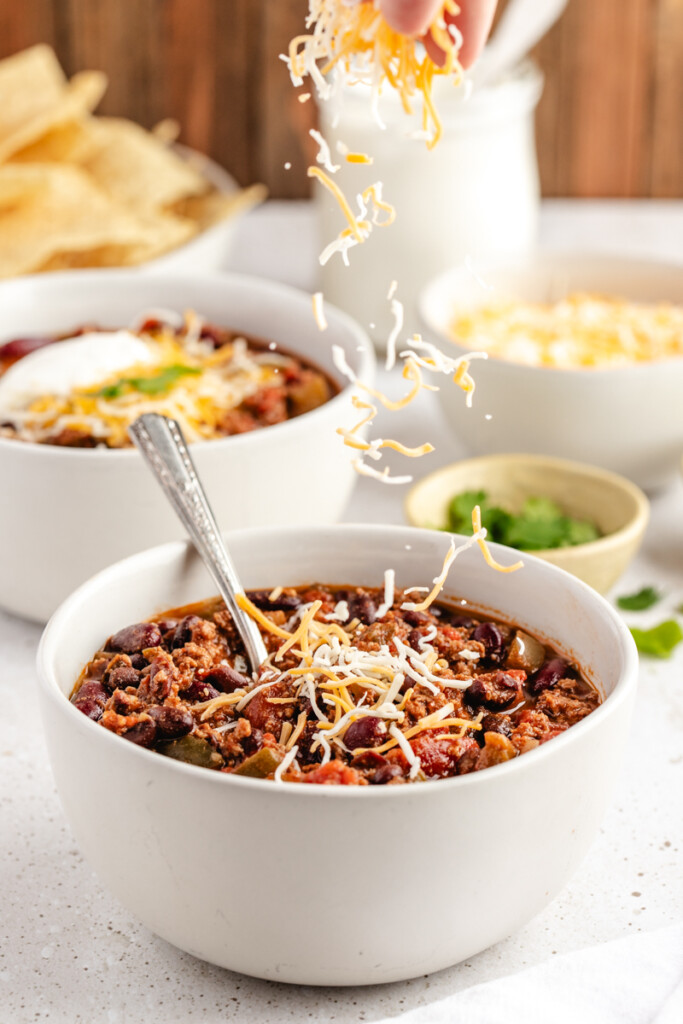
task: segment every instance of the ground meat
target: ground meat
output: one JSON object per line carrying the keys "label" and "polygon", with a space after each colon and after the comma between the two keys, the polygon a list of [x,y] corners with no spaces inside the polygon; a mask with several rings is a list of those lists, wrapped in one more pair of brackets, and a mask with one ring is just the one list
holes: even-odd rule
{"label": "ground meat", "polygon": [[599,697],[596,691],[588,690],[582,680],[572,679],[563,679],[558,682],[554,688],[543,691],[540,696],[536,705],[539,710],[543,712],[554,722],[560,722],[567,726],[573,725],[591,712],[599,704]]}
{"label": "ground meat", "polygon": [[[366,667],[349,674],[342,661],[327,673],[312,670],[304,652],[295,643],[282,655],[283,634],[261,629],[271,658],[265,668],[273,682],[248,675],[243,647],[229,613],[218,599],[167,613],[155,621],[131,624],[109,638],[85,668],[71,698],[77,710],[128,741],[216,771],[271,779],[286,756],[285,780],[318,785],[395,785],[456,776],[498,765],[545,743],[582,719],[601,702],[598,693],[572,665],[544,646],[545,660],[534,672],[504,667],[516,632],[511,627],[439,605],[423,613],[402,609],[404,596],[398,591],[393,606],[378,618],[384,589],[314,586],[250,592],[249,597],[265,617],[288,635],[297,629],[303,609],[319,601],[317,633],[308,635],[309,650],[341,640],[335,609],[349,612],[339,649],[365,658]],[[382,704],[390,685],[394,705]],[[315,639],[327,628],[337,630],[324,639]],[[399,745],[396,728],[405,734]],[[413,756],[405,756],[408,742]]]}

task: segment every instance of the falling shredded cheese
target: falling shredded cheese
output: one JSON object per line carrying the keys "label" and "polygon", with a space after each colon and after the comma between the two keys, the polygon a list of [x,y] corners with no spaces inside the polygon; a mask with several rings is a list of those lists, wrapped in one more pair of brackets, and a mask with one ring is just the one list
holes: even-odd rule
{"label": "falling shredded cheese", "polygon": [[441,135],[441,125],[432,96],[434,76],[449,76],[458,84],[462,79],[462,70],[457,59],[463,38],[450,20],[459,9],[453,0],[445,0],[428,31],[432,41],[443,53],[443,66],[436,65],[427,51],[418,46],[418,40],[402,35],[391,28],[374,3],[350,3],[343,0],[309,0],[309,12],[306,22],[307,32],[292,39],[287,55],[282,55],[288,67],[293,84],[298,88],[308,75],[314,83],[321,99],[329,99],[333,91],[332,76],[336,74],[335,84],[346,81],[367,83],[373,89],[371,106],[378,124],[383,127],[379,112],[379,99],[382,87],[386,82],[397,92],[406,113],[412,113],[414,96],[421,94],[423,107],[422,128],[429,147],[436,145]]}
{"label": "falling shredded cheese", "polygon": [[455,540],[451,540],[440,574],[433,581],[434,587],[420,603],[404,602],[401,606],[402,610],[415,611],[426,611],[441,592],[445,584],[450,567],[457,556],[485,536],[485,531],[480,531],[456,548]]}
{"label": "falling shredded cheese", "polygon": [[324,311],[323,296],[322,292],[315,292],[312,297],[313,312],[318,328],[322,331],[326,330],[328,326]]}
{"label": "falling shredded cheese", "polygon": [[475,505],[472,511],[472,525],[476,539],[485,559],[486,563],[492,568],[500,572],[509,573],[519,570],[524,567],[524,562],[520,560],[509,566],[503,566],[494,559],[486,543],[485,539],[487,532],[481,525],[481,513],[479,505]]}

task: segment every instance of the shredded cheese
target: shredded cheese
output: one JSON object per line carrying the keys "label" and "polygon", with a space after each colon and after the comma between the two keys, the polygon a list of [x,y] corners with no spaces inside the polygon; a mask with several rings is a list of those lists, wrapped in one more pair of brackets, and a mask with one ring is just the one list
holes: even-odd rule
{"label": "shredded cheese", "polygon": [[486,543],[485,539],[487,531],[481,527],[481,513],[480,508],[477,504],[472,511],[472,526],[480,548],[487,564],[492,568],[500,572],[509,573],[519,570],[524,567],[524,563],[521,559],[509,566],[503,566],[494,559]]}
{"label": "shredded cheese", "polygon": [[495,357],[529,365],[573,369],[585,369],[629,365],[680,357],[683,353],[683,307],[667,304],[651,304],[628,302],[614,297],[574,293],[554,303],[500,302],[459,314],[452,322],[450,332],[454,340],[469,347],[482,350]]}
{"label": "shredded cheese", "polygon": [[318,328],[322,331],[326,330],[328,326],[324,311],[323,298],[322,292],[315,292],[312,297],[313,312]]}
{"label": "shredded cheese", "polygon": [[423,111],[422,123],[424,135],[430,148],[436,145],[441,134],[441,123],[433,102],[432,93],[434,76],[450,76],[458,84],[462,78],[462,71],[457,58],[463,39],[450,20],[458,8],[454,0],[445,0],[428,31],[443,55],[443,66],[435,64],[427,51],[418,46],[418,41],[396,32],[390,27],[374,3],[349,3],[342,0],[309,0],[309,12],[306,22],[306,32],[291,40],[287,54],[281,56],[288,66],[293,84],[298,88],[308,75],[315,84],[321,99],[328,99],[333,92],[332,75],[337,74],[337,81],[365,81],[372,89],[371,106],[378,124],[383,127],[379,111],[379,99],[382,87],[386,83],[397,92],[406,113],[412,113],[414,96],[421,95]]}
{"label": "shredded cheese", "polygon": [[293,746],[285,756],[274,772],[274,780],[277,784],[283,782],[283,775],[295,760],[298,750],[297,746]]}

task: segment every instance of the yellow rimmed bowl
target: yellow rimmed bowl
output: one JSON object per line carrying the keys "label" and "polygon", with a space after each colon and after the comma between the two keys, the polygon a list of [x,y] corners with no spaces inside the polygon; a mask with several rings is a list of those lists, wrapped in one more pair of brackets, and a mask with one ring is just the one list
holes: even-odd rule
{"label": "yellow rimmed bowl", "polygon": [[602,535],[597,540],[569,547],[534,551],[533,554],[575,575],[601,593],[607,592],[621,576],[639,549],[649,519],[649,503],[644,493],[633,483],[615,473],[584,464],[548,456],[525,454],[504,454],[483,456],[451,464],[425,477],[409,491],[405,504],[406,519],[414,526],[446,528],[448,505],[453,497],[467,490],[484,490],[494,504],[517,511],[527,497],[540,496],[554,500],[568,516],[594,522]]}

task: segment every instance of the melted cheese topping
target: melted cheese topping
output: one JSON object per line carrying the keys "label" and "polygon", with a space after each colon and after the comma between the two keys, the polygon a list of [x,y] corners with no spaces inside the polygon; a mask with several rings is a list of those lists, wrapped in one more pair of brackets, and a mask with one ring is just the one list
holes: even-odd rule
{"label": "melted cheese topping", "polygon": [[[45,442],[67,429],[83,433],[112,448],[129,446],[128,427],[138,416],[153,411],[177,420],[188,442],[222,437],[221,424],[225,414],[266,386],[280,384],[282,367],[291,361],[277,352],[251,352],[245,339],[238,339],[215,350],[212,343],[200,340],[202,320],[191,312],[187,313],[185,334],[176,335],[170,325],[139,336],[123,331],[54,343],[19,361],[0,380],[10,387],[14,373],[26,376],[31,367],[29,361],[40,356],[56,366],[62,357],[66,367],[63,373],[50,372],[53,388],[46,384],[39,398],[29,391],[22,401],[15,400],[8,418],[22,441]],[[95,348],[99,337],[109,349],[120,343],[122,352],[110,351],[106,359],[92,357],[86,379],[82,362],[72,367],[71,347],[88,345]]]}
{"label": "melted cheese topping", "polygon": [[632,303],[615,298],[575,293],[554,304],[509,302],[486,306],[469,313],[461,313],[450,325],[451,336],[461,344],[487,352],[492,356],[530,365],[572,369],[621,366],[683,356],[683,308],[667,304],[651,305]]}

